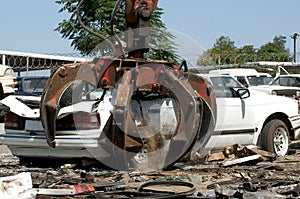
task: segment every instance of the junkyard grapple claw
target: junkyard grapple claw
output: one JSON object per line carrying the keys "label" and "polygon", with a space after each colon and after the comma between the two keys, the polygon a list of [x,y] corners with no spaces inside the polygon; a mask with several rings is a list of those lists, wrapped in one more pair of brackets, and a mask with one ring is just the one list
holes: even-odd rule
{"label": "junkyard grapple claw", "polygon": [[[123,159],[124,163],[136,169],[149,170],[158,169],[172,164],[190,152],[192,154],[201,153],[212,132],[215,123],[216,109],[214,93],[209,82],[200,76],[179,70],[175,63],[166,61],[150,60],[144,59],[144,54],[149,50],[150,22],[151,15],[157,4],[157,0],[125,0],[125,12],[126,28],[129,32],[134,29],[139,29],[128,34],[126,45],[127,51],[127,58],[125,58],[125,52],[119,38],[114,32],[112,22],[111,29],[118,45],[114,46],[113,42],[108,42],[111,47],[119,52],[119,57],[99,57],[88,63],[77,63],[60,67],[52,74],[43,92],[40,109],[41,119],[49,145],[55,148],[56,122],[61,108],[79,102],[83,91],[80,82],[84,82],[96,88],[102,88],[105,96],[107,90],[112,90],[111,103],[113,107],[111,114],[111,119],[105,125],[102,132],[99,132],[99,144],[111,155],[112,159]],[[81,24],[87,30],[97,36],[93,31],[89,30]],[[81,23],[78,9],[78,21]],[[78,7],[85,1],[81,0]],[[117,0],[116,7],[121,1]]]}
{"label": "junkyard grapple claw", "polygon": [[[163,61],[135,60],[128,59],[108,58],[96,58],[92,63],[81,63],[63,66],[54,72],[48,82],[44,90],[41,103],[41,119],[44,127],[48,142],[51,147],[55,147],[56,125],[57,115],[62,107],[79,102],[75,86],[77,81],[84,81],[95,87],[114,90],[112,102],[114,107],[112,114],[113,122],[105,125],[111,125],[116,127],[107,132],[99,132],[99,138],[101,133],[106,135],[107,142],[111,143],[122,151],[138,154],[143,149],[146,139],[148,144],[151,143],[151,151],[148,147],[149,154],[161,149],[160,156],[165,158],[159,162],[166,166],[172,164],[191,151],[196,152],[203,150],[205,144],[208,140],[214,124],[215,112],[215,108],[214,93],[210,87],[211,85],[201,77],[191,73],[184,73],[178,70],[174,63]],[[133,101],[150,101],[158,98],[168,100],[172,99],[175,102],[177,122],[174,131],[168,135],[156,131],[150,128],[148,124],[138,124],[137,114],[132,105]],[[110,154],[115,157],[121,152],[117,152],[118,154]],[[141,118],[147,118],[142,115]],[[151,158],[150,154],[147,158]]]}

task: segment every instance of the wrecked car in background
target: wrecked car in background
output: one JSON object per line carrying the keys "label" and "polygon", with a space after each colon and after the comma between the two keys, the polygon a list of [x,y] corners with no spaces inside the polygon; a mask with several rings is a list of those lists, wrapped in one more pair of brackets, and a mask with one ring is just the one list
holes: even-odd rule
{"label": "wrecked car in background", "polygon": [[227,75],[213,75],[211,74],[206,76],[212,83],[214,88],[217,102],[217,113],[216,126],[213,134],[207,145],[207,149],[223,149],[223,148],[237,143],[244,145],[255,145],[262,149],[282,156],[286,155],[289,149],[289,145],[291,141],[300,139],[300,118],[298,106],[298,101],[294,99],[282,96],[271,95],[267,95],[263,93],[247,89],[231,76]]}
{"label": "wrecked car in background", "polygon": [[244,86],[250,90],[263,92],[264,93],[272,95],[276,95],[289,97],[298,99],[300,96],[300,87],[290,86],[282,84],[276,84],[273,80],[272,76],[270,74],[266,73],[257,72],[255,69],[245,68],[232,68],[230,69],[224,69],[212,70],[208,72],[211,74],[223,74],[230,75],[233,77],[238,81]]}
{"label": "wrecked car in background", "polygon": [[287,74],[283,75],[277,75],[271,83],[271,85],[276,85],[292,87],[300,87],[300,74]]}
{"label": "wrecked car in background", "polygon": [[35,96],[41,96],[44,88],[49,77],[47,76],[24,76],[20,77],[17,77],[17,83],[15,86],[15,95]]}

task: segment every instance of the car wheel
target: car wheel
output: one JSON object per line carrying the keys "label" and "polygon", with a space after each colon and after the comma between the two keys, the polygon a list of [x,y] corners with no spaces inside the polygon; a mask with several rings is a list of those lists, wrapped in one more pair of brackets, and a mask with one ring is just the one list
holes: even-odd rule
{"label": "car wheel", "polygon": [[261,144],[263,149],[272,153],[274,153],[279,156],[282,156],[286,155],[289,149],[289,136],[288,129],[284,122],[280,120],[276,119],[270,121],[263,127],[261,136],[262,140]]}

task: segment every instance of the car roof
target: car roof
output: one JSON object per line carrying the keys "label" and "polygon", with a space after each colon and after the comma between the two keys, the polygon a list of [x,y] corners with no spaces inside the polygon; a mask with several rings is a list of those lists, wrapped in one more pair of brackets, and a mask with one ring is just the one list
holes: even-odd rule
{"label": "car roof", "polygon": [[17,79],[36,79],[49,78],[49,76],[18,76]]}
{"label": "car roof", "polygon": [[215,73],[217,74],[214,73],[210,74],[209,72],[208,74],[206,73],[201,74],[203,73],[199,74],[201,73],[197,74],[197,75],[202,77],[208,79],[211,77],[229,77],[233,79],[234,79],[231,75],[227,74],[221,74]]}
{"label": "car roof", "polygon": [[260,74],[254,69],[246,68],[234,68],[232,69],[222,69],[212,70],[208,72],[211,74],[226,74],[234,76],[243,76],[252,75],[256,75]]}
{"label": "car roof", "polygon": [[287,74],[283,75],[279,75],[275,77],[300,77],[300,74]]}

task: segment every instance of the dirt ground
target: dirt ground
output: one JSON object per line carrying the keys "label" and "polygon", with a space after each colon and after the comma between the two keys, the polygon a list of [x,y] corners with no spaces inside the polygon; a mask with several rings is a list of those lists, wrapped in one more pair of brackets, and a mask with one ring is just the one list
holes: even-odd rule
{"label": "dirt ground", "polygon": [[[81,165],[68,163],[55,167],[36,167],[21,164],[19,158],[13,156],[8,148],[4,145],[0,145],[0,177],[13,176],[25,172],[30,172],[32,179],[32,184],[33,188],[46,190],[46,194],[37,195],[36,198],[126,198],[233,198],[300,198],[300,151],[295,144],[291,154],[284,157],[268,158],[261,158],[228,166],[224,166],[224,160],[217,160],[207,161],[197,164],[191,164],[187,162],[180,162],[167,170],[161,170],[149,173],[130,172],[110,170],[102,167],[97,164],[91,164]],[[65,193],[58,194],[57,190],[72,186],[81,186],[81,192],[76,189],[76,193],[69,195]],[[143,195],[146,192],[151,195]]]}

